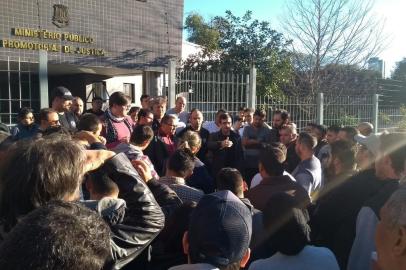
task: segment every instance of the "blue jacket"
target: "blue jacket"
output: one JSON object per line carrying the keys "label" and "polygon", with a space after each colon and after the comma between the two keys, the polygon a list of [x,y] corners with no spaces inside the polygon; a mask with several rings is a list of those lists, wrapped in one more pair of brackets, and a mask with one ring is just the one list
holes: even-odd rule
{"label": "blue jacket", "polygon": [[204,163],[202,162],[197,158],[195,160],[195,167],[193,171],[193,173],[186,181],[189,186],[202,190],[205,194],[211,193],[215,191],[215,185],[214,180],[209,173]]}
{"label": "blue jacket", "polygon": [[13,128],[11,134],[14,140],[28,139],[33,137],[37,134],[39,130],[39,126],[36,124],[35,123],[29,126],[25,126],[20,123],[18,125]]}

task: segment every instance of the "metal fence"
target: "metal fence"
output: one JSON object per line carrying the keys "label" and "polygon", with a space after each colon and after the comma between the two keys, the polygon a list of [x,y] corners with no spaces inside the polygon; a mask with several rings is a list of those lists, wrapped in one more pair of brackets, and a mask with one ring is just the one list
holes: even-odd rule
{"label": "metal fence", "polygon": [[245,107],[247,103],[247,96],[249,89],[249,75],[245,75],[229,73],[200,72],[186,71],[178,68],[176,75],[176,96],[184,96],[188,100],[186,110],[190,111],[192,108],[196,108],[202,111],[205,119],[210,121],[214,120],[215,114],[219,109],[224,109],[232,114],[237,113],[240,107]]}
{"label": "metal fence", "polygon": [[406,107],[401,106],[401,107],[390,106],[386,105],[380,105],[378,115],[378,126],[380,130],[394,130],[399,128],[400,129],[406,129]]}
{"label": "metal fence", "polygon": [[323,124],[327,126],[333,125],[354,126],[361,122],[369,122],[374,123],[378,131],[386,130],[393,130],[402,127],[406,124],[406,110],[399,106],[379,105],[379,99],[374,100],[374,95],[360,96],[327,96],[321,95],[322,99],[316,96],[310,97],[294,97],[276,98],[257,96],[257,108],[265,109],[267,113],[267,121],[271,123],[272,111],[279,109],[283,109],[288,111],[291,115],[292,121],[296,123],[299,130],[303,130],[306,125],[311,122]]}
{"label": "metal fence", "polygon": [[267,96],[257,96],[256,105],[258,109],[262,109],[266,111],[267,118],[266,122],[271,123],[272,119],[272,112],[275,110],[280,110],[282,109],[287,111],[291,114],[291,118],[294,123],[296,123],[298,129],[301,130],[305,127],[308,122],[317,122],[317,102],[315,98],[309,98],[305,99],[297,97],[274,98]]}
{"label": "metal fence", "polygon": [[188,100],[186,108],[189,112],[192,108],[197,108],[203,112],[204,119],[208,121],[214,120],[216,111],[223,108],[231,114],[236,114],[240,107],[248,107],[248,104],[256,104],[252,107],[264,109],[267,113],[267,122],[271,123],[272,112],[277,109],[287,110],[291,115],[292,121],[296,123],[299,130],[303,130],[306,125],[311,122],[323,124],[327,126],[333,125],[354,126],[361,122],[371,122],[377,127],[377,131],[385,129],[391,130],[406,126],[406,110],[398,106],[390,105],[380,100],[378,96],[373,94],[361,96],[337,96],[320,94],[316,96],[278,98],[256,94],[256,100],[252,100],[255,96],[255,83],[250,82],[250,76],[245,74],[222,73],[187,71],[183,69],[176,69],[176,75],[175,96],[183,96]]}
{"label": "metal fence", "polygon": [[28,107],[33,108],[35,112],[38,112],[40,107],[39,94],[39,86],[38,77],[33,70],[35,65],[31,62],[25,62],[20,60],[20,58],[14,59],[9,57],[6,63],[4,61],[0,67],[0,122],[8,125],[12,125],[17,122],[16,116],[21,107]]}
{"label": "metal fence", "polygon": [[[361,122],[371,122],[376,126],[378,131],[385,129],[394,129],[403,125],[406,120],[405,111],[398,106],[388,105],[379,105],[379,99],[377,95],[351,96],[339,96],[318,94],[318,96],[296,97],[288,97],[278,98],[260,95],[256,95],[256,102],[250,103],[257,105],[254,107],[264,109],[267,113],[267,122],[271,123],[272,111],[279,109],[283,109],[288,111],[291,115],[292,121],[296,123],[299,130],[303,130],[306,125],[311,122],[323,124],[327,126],[333,125],[354,126]],[[189,111],[193,108],[197,108],[203,112],[204,119],[210,121],[214,120],[215,114],[219,109],[224,109],[231,114],[236,114],[240,107],[248,107],[251,91],[250,76],[245,74],[221,73],[188,71],[181,69],[176,69],[176,75],[175,96],[183,96],[188,100],[186,109]]]}

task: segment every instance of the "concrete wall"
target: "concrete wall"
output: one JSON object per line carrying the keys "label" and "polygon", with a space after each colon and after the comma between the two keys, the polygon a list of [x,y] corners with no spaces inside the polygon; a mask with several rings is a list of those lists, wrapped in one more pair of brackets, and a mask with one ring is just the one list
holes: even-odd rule
{"label": "concrete wall", "polygon": [[[181,51],[183,16],[183,0],[149,0],[145,1],[129,0],[112,1],[108,0],[63,0],[59,1],[49,0],[30,1],[24,0],[7,0],[1,1],[0,18],[0,61],[9,58],[16,59],[20,58],[24,61],[38,62],[38,50],[21,49],[2,47],[5,40],[53,44],[60,46],[68,46],[84,48],[96,48],[104,50],[105,56],[82,55],[77,53],[49,52],[48,57],[50,63],[67,63],[82,66],[117,67],[122,68],[152,69],[166,64],[166,57],[170,55],[181,57]],[[17,36],[13,35],[13,28],[42,29],[55,33],[70,33],[90,37],[95,41],[91,43],[81,43],[64,40],[54,40],[44,37],[40,38]],[[53,24],[54,9],[53,5],[57,3],[68,7],[69,25],[63,28],[59,28]]]}
{"label": "concrete wall", "polygon": [[142,75],[137,75],[135,76],[124,76],[116,77],[109,79],[105,80],[106,84],[106,88],[109,95],[117,91],[119,91],[123,92],[124,90],[124,83],[127,83],[134,84],[134,98],[135,102],[133,102],[133,105],[137,106],[141,106],[140,102],[140,98],[142,94]]}

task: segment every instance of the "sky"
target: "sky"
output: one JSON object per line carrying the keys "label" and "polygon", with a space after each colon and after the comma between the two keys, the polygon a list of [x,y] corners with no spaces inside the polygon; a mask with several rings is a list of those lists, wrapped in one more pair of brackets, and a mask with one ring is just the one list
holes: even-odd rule
{"label": "sky", "polygon": [[[230,10],[235,14],[239,16],[243,15],[247,9],[253,11],[253,17],[257,19],[269,21],[274,29],[280,31],[280,21],[283,15],[286,0],[198,0],[184,0],[184,11],[185,17],[192,12],[198,12],[208,19],[217,15],[224,15],[226,10]],[[406,32],[404,29],[406,26],[406,17],[405,13],[406,5],[406,0],[375,0],[375,4],[373,9],[372,14],[381,18],[385,21],[385,25],[384,32],[389,38],[388,46],[378,57],[384,60],[386,65],[386,76],[389,76],[397,61],[399,61],[406,57]],[[349,0],[353,2],[358,0]]]}

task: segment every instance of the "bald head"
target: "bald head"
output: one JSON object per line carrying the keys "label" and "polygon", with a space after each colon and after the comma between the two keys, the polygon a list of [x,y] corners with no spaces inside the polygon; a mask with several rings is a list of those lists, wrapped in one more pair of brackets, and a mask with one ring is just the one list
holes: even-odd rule
{"label": "bald head", "polygon": [[186,104],[186,98],[185,98],[181,96],[179,96],[176,100],[175,105],[175,109],[177,113],[183,112],[185,110]]}
{"label": "bald head", "polygon": [[406,265],[406,240],[404,236],[406,233],[406,188],[401,188],[394,192],[385,204],[380,210],[380,220],[376,227],[375,236],[375,242],[378,255],[378,263],[381,270],[396,270],[405,269]]}
{"label": "bald head", "polygon": [[373,128],[374,128],[372,124],[368,122],[364,122],[360,123],[357,127],[358,131],[359,129],[360,134],[365,135],[363,136],[368,136],[373,132]]}
{"label": "bald head", "polygon": [[79,97],[76,96],[72,101],[71,110],[74,113],[78,116],[82,115],[84,108],[84,104],[83,100]]}

